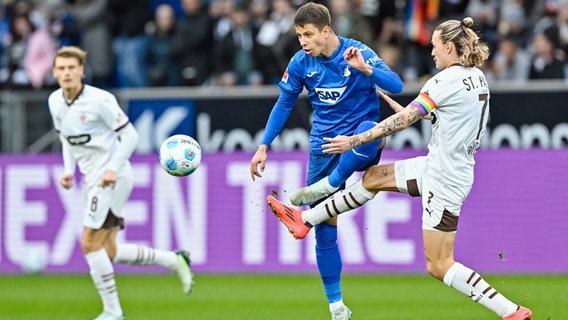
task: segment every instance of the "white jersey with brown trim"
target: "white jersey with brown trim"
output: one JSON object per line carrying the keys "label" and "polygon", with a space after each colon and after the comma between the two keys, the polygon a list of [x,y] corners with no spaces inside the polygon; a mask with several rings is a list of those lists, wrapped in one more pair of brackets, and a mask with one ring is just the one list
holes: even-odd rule
{"label": "white jersey with brown trim", "polygon": [[473,184],[475,162],[474,155],[480,144],[481,138],[485,131],[489,115],[489,100],[490,96],[487,81],[482,71],[474,67],[464,67],[455,65],[446,68],[427,81],[421,91],[427,93],[436,105],[432,113],[432,136],[428,146],[429,152],[427,158],[428,168],[443,180],[455,185],[464,186]]}
{"label": "white jersey with brown trim", "polygon": [[80,171],[84,176],[87,187],[97,184],[106,169],[110,156],[118,145],[117,131],[129,123],[129,119],[119,105],[117,99],[110,92],[85,84],[83,90],[76,99],[70,102],[64,98],[62,89],[55,90],[49,97],[48,102],[55,129],[69,144],[71,155],[76,161]]}

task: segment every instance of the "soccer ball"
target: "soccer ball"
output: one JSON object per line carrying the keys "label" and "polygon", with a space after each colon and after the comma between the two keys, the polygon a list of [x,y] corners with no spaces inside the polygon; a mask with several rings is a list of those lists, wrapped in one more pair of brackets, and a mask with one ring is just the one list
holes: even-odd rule
{"label": "soccer ball", "polygon": [[200,166],[202,158],[201,148],[198,142],[190,136],[179,134],[167,138],[162,144],[159,151],[159,159],[162,167],[169,175],[181,177],[190,175],[192,173]]}

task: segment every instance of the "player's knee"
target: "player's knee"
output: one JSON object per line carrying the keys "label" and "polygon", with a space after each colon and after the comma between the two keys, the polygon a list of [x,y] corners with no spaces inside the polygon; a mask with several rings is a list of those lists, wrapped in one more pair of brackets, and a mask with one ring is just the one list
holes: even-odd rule
{"label": "player's knee", "polygon": [[387,191],[396,191],[396,182],[394,176],[394,167],[391,163],[386,165],[379,165],[373,166],[367,169],[363,177],[362,183],[364,188],[372,192]]}
{"label": "player's knee", "polygon": [[455,262],[453,259],[440,259],[442,260],[431,261],[427,261],[426,265],[428,273],[433,277],[441,281],[443,281],[446,273],[449,269]]}
{"label": "player's knee", "polygon": [[363,121],[363,122],[359,124],[355,131],[355,134],[358,134],[366,131],[371,129],[377,125],[377,123],[372,121]]}
{"label": "player's knee", "polygon": [[81,240],[81,247],[84,254],[86,254],[97,251],[104,247],[102,242],[98,241],[96,241],[96,239],[92,237],[83,236]]}
{"label": "player's knee", "polygon": [[98,246],[94,243],[91,241],[84,239],[83,239],[81,243],[81,247],[84,254],[87,254],[98,250],[99,248],[100,250],[100,246]]}
{"label": "player's knee", "polygon": [[[384,139],[378,139],[380,140],[373,141],[354,148],[354,151],[359,154],[362,154],[368,157],[373,158],[377,155],[377,150],[381,144],[383,144]],[[377,123],[370,121],[365,121],[359,125],[355,131],[355,135],[361,133],[373,128]]]}
{"label": "player's knee", "polygon": [[441,281],[443,281],[444,275],[445,275],[445,271],[441,263],[437,262],[427,262],[427,270],[430,275],[435,278]]}

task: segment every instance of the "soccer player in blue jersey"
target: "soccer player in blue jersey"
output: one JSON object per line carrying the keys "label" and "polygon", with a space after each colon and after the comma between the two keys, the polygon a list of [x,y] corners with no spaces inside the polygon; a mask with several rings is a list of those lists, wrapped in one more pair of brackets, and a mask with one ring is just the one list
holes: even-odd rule
{"label": "soccer player in blue jersey", "polygon": [[[279,84],[281,93],[268,119],[264,136],[257,151],[251,160],[250,172],[253,182],[264,171],[267,159],[267,151],[270,145],[283,128],[299,95],[305,87],[314,112],[310,140],[310,152],[307,182],[311,192],[306,192],[304,188],[293,194],[290,199],[294,205],[315,205],[320,200],[343,187],[346,180],[356,171],[361,171],[370,166],[378,163],[385,140],[378,140],[355,149],[341,155],[323,153],[321,147],[325,142],[324,137],[356,134],[374,127],[380,116],[377,87],[392,93],[402,92],[403,82],[378,56],[372,49],[358,41],[337,36],[331,28],[331,18],[328,10],[323,4],[307,3],[298,9],[294,21],[295,29],[302,48],[291,60]],[[352,313],[343,303],[340,282],[342,263],[337,243],[337,218],[315,226],[316,238],[316,259],[333,319],[349,319]]]}

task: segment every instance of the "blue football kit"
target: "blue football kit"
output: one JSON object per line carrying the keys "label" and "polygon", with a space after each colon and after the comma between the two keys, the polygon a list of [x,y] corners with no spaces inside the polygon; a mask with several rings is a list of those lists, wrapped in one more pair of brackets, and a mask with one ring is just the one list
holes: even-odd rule
{"label": "blue football kit", "polygon": [[[379,101],[376,87],[394,93],[402,92],[403,84],[399,76],[388,67],[371,48],[356,40],[339,37],[340,44],[337,50],[329,57],[320,56],[312,57],[301,50],[293,56],[279,84],[281,93],[270,114],[261,144],[270,145],[283,128],[301,92],[306,88],[313,111],[313,121],[310,136],[310,156],[308,166],[307,185],[311,185],[323,178],[329,177],[329,183],[334,187],[343,187],[346,180],[356,171],[363,170],[379,161],[381,151],[380,140],[356,148],[340,155],[323,153],[321,146],[327,142],[322,138],[340,135],[351,135],[365,131],[373,127],[380,118]],[[316,247],[316,259],[328,301],[332,303],[342,300],[340,281],[342,262],[337,243],[337,226],[325,223],[315,225]],[[351,46],[359,49],[366,63],[373,67],[373,73],[369,76],[349,66],[348,62],[344,59],[343,54]]]}

